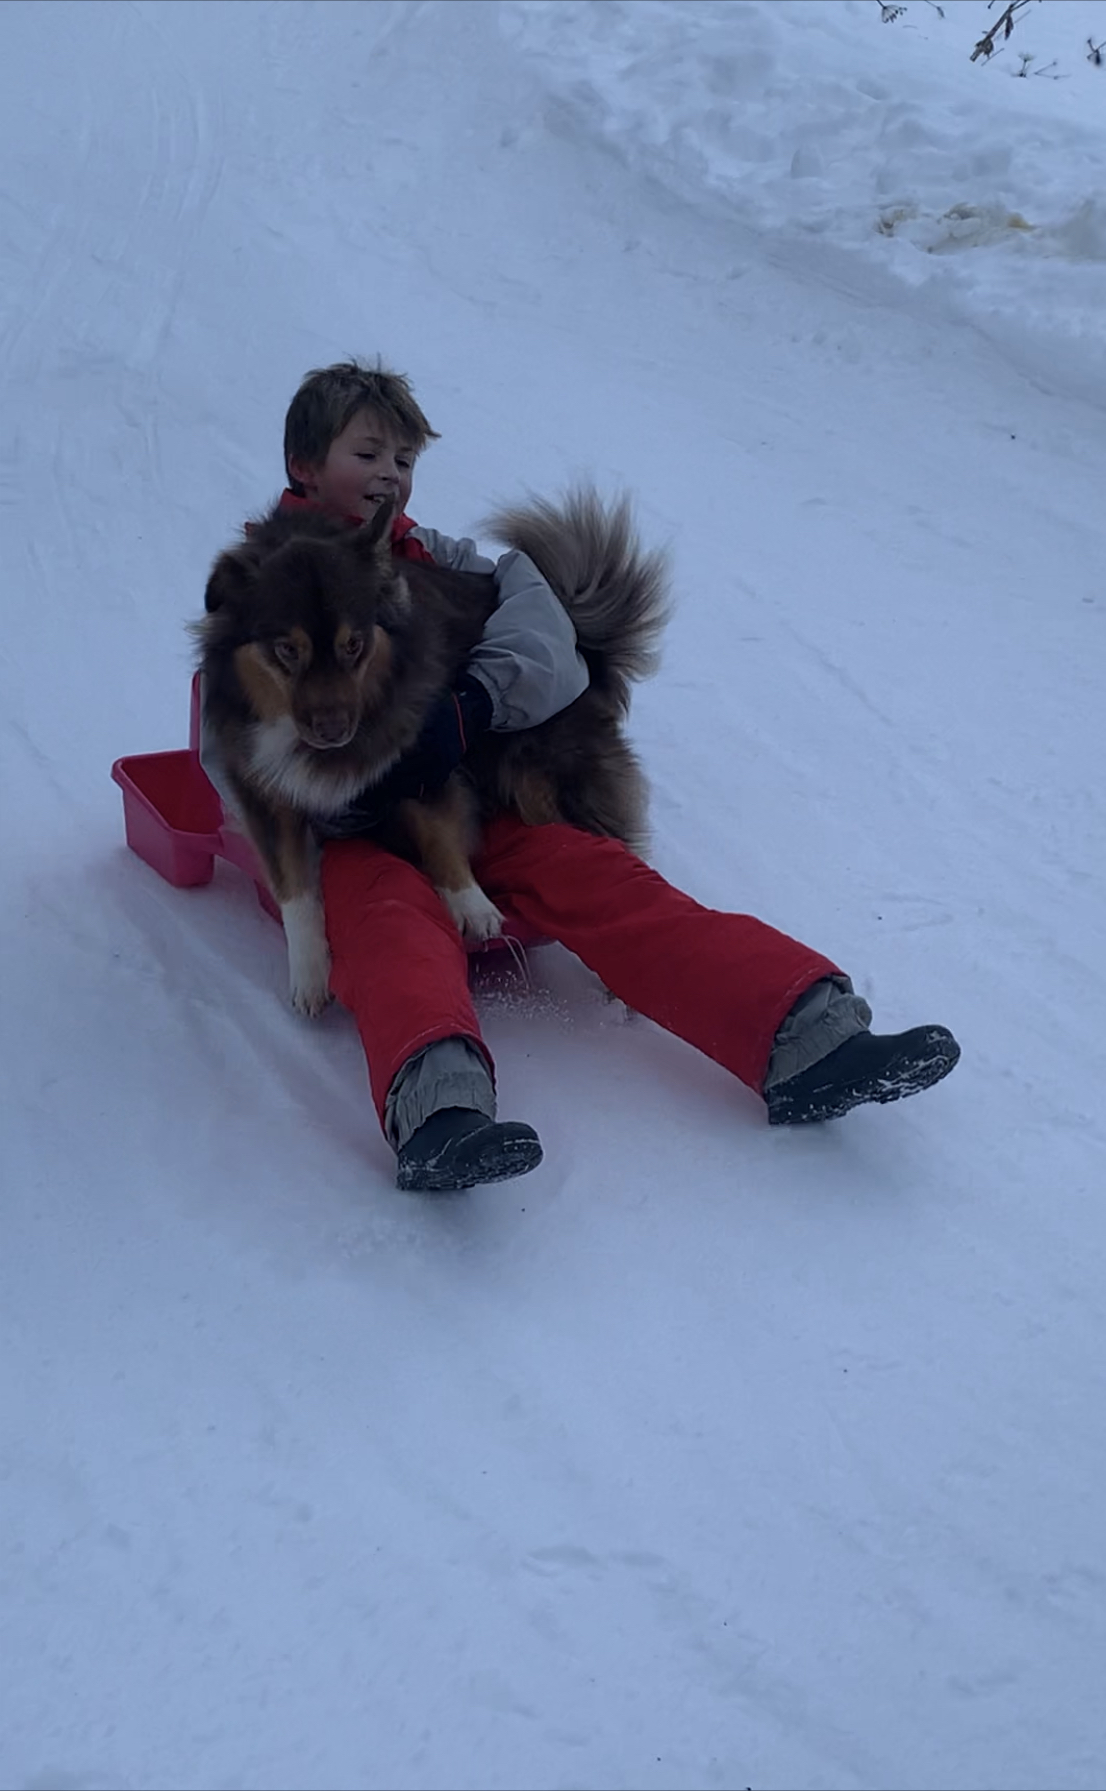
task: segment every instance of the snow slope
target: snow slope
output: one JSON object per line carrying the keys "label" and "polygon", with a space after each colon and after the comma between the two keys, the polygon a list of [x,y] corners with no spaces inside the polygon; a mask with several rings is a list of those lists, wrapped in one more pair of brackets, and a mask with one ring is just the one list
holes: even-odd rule
{"label": "snow slope", "polygon": [[[1104,1449],[1103,652],[1101,259],[984,240],[959,256],[927,256],[924,226],[948,195],[936,160],[916,186],[917,230],[861,229],[868,198],[906,193],[856,97],[888,79],[926,143],[947,131],[965,166],[949,205],[1007,205],[1054,233],[1101,201],[1103,70],[1050,89],[970,66],[988,96],[973,124],[962,49],[913,7],[897,39],[873,6],[681,5],[682,46],[666,6],[369,5],[8,0],[0,91],[3,568],[3,1249],[0,1253],[0,1783],[12,1787],[1098,1787],[1106,1771]],[[504,978],[481,995],[505,1111],[539,1126],[547,1162],[527,1180],[437,1203],[397,1195],[347,1018],[305,1026],[285,1008],[280,936],[229,870],[208,891],[172,892],[125,851],[111,759],[184,740],[190,617],[213,553],[279,485],[282,412],[306,367],[377,350],[410,373],[442,438],[418,472],[415,514],[455,534],[524,485],[550,491],[580,471],[636,493],[644,533],[671,542],[679,598],[661,676],[637,700],[634,729],[655,787],[655,862],[706,902],[748,908],[838,957],[890,1027],[941,1018],[963,1039],[964,1063],[939,1091],[808,1135],[769,1132],[757,1099],[650,1024],[614,1025],[583,970],[554,947],[533,955],[531,992]],[[778,168],[794,92],[772,79],[799,66],[821,164],[791,203]],[[735,66],[709,107],[758,108],[754,124],[705,114],[699,89],[720,69],[725,29]],[[1025,121],[1038,143],[1030,192],[1019,187]],[[762,181],[744,178],[753,127],[767,144]],[[1006,130],[1010,184],[985,165]]]}

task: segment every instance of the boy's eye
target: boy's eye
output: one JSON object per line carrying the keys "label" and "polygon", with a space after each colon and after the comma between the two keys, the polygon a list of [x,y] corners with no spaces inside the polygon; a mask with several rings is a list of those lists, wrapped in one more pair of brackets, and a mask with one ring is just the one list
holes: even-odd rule
{"label": "boy's eye", "polygon": [[274,657],[285,670],[293,673],[299,666],[299,656],[294,643],[289,640],[278,640],[273,643],[272,649]]}
{"label": "boy's eye", "polygon": [[[396,456],[395,465],[409,471],[413,464],[413,458],[406,456]],[[373,461],[378,457],[374,451],[356,451],[356,457],[366,461]]]}

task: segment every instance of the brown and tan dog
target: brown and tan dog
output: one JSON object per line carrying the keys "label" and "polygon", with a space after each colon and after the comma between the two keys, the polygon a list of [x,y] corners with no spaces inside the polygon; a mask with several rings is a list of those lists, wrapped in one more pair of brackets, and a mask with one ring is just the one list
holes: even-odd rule
{"label": "brown and tan dog", "polygon": [[[391,507],[383,506],[370,523],[353,530],[319,512],[274,510],[215,562],[207,587],[204,618],[193,626],[200,645],[205,731],[244,828],[259,854],[285,925],[293,1006],[314,1015],[328,1000],[329,966],[312,821],[324,822],[384,777],[416,740],[430,710],[477,644],[497,601],[494,578],[396,559],[390,549]],[[607,508],[593,492],[579,489],[558,506],[540,501],[501,514],[488,525],[499,538],[530,556],[568,610],[590,675],[589,688],[567,708],[532,730],[484,735],[438,797],[400,803],[380,832],[381,842],[411,858],[431,878],[463,934],[480,939],[500,931],[502,916],[473,880],[471,864],[481,814],[510,809],[530,824],[559,820],[642,847],[647,793],[641,769],[623,734],[632,681],[651,672],[667,610],[663,556],[640,549],[625,501]]]}

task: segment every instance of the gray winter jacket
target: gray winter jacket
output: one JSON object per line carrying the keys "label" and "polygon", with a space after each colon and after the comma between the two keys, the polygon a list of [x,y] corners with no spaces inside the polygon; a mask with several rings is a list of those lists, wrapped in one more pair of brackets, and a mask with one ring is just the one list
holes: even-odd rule
{"label": "gray winter jacket", "polygon": [[488,690],[493,702],[492,730],[508,732],[536,726],[572,703],[589,686],[588,670],[576,646],[575,630],[565,609],[528,555],[513,549],[494,562],[480,554],[470,538],[455,540],[431,528],[415,527],[411,532],[439,566],[495,576],[499,603],[466,667]]}

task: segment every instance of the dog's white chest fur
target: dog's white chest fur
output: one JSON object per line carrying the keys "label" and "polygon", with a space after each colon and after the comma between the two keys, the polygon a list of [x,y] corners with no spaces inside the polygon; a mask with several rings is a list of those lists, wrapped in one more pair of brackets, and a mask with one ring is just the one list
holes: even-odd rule
{"label": "dog's white chest fur", "polygon": [[303,813],[324,817],[336,814],[365,788],[364,773],[352,767],[342,773],[304,745],[291,716],[256,723],[252,729],[249,750],[251,772],[257,784],[271,796],[281,799]]}

